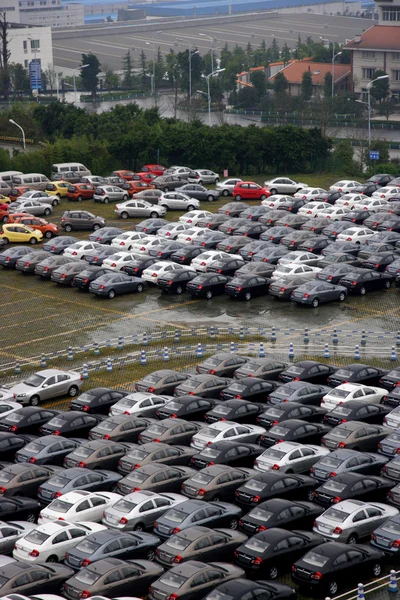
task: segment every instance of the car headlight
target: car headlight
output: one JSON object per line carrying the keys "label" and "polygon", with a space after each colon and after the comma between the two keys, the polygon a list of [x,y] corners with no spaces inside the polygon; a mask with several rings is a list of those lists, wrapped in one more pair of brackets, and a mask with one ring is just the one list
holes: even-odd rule
{"label": "car headlight", "polygon": [[17,395],[17,399],[18,398],[26,397],[26,393],[21,393]]}

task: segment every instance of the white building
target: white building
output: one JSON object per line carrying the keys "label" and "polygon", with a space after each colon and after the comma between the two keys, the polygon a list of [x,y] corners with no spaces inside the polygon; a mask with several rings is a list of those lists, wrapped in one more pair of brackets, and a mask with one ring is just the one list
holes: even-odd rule
{"label": "white building", "polygon": [[61,0],[19,0],[20,23],[32,25],[58,27],[63,26],[79,26],[84,24],[84,5],[79,3],[70,3],[62,6]]}
{"label": "white building", "polygon": [[0,13],[6,13],[6,18],[7,22],[19,23],[20,16],[19,11],[19,0],[0,0]]}
{"label": "white building", "polygon": [[32,60],[40,61],[41,67],[43,72],[49,65],[53,65],[53,55],[51,27],[33,27],[11,24],[8,33],[10,56],[9,63],[20,63],[28,70],[29,64]]}

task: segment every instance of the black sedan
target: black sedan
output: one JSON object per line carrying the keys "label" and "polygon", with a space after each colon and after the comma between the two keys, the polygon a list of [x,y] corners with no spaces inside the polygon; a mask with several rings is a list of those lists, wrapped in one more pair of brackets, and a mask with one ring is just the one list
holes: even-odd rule
{"label": "black sedan", "polygon": [[262,251],[266,249],[270,249],[274,247],[269,241],[254,240],[244,246],[239,250],[238,254],[247,261],[251,261],[256,254],[260,251]]}
{"label": "black sedan", "polygon": [[358,194],[362,194],[365,196],[371,197],[373,193],[377,191],[381,185],[386,185],[384,184],[378,184],[374,181],[369,181],[369,179],[366,183],[358,185],[353,188],[352,189],[352,193]]}
{"label": "black sedan", "polygon": [[290,250],[297,250],[302,243],[307,241],[309,237],[309,232],[302,230],[296,231],[285,236],[281,239],[280,243],[284,246]]}
{"label": "black sedan", "polygon": [[244,516],[239,521],[239,529],[249,535],[253,535],[258,532],[263,531],[272,527],[279,527],[292,530],[300,527],[307,528],[311,528],[315,519],[325,511],[316,504],[308,501],[296,501],[275,497],[261,503]]}
{"label": "black sedan", "polygon": [[322,506],[328,507],[344,500],[353,499],[369,502],[385,502],[388,491],[393,487],[393,482],[382,477],[366,475],[358,473],[343,473],[325,482],[314,491],[314,501]]}
{"label": "black sedan", "polygon": [[91,492],[113,490],[118,481],[123,477],[119,474],[112,471],[102,470],[93,470],[81,467],[72,467],[74,468],[64,469],[43,483],[38,491],[38,498],[40,502],[48,504],[65,493],[79,489]]}
{"label": "black sedan", "polygon": [[192,457],[189,464],[194,468],[200,469],[217,464],[223,464],[238,467],[252,467],[254,463],[255,458],[261,454],[263,450],[259,445],[225,441],[218,441],[207,446]]}
{"label": "black sedan", "polygon": [[88,240],[98,242],[102,244],[111,244],[112,240],[117,236],[123,233],[123,230],[117,227],[103,227],[92,233],[88,236]]}
{"label": "black sedan", "polygon": [[310,281],[296,288],[291,294],[290,299],[299,304],[308,305],[316,308],[321,304],[336,301],[343,302],[347,296],[347,289],[343,286],[316,280],[317,281]]}
{"label": "black sedan", "polygon": [[159,260],[168,260],[171,255],[179,251],[184,248],[184,244],[173,240],[171,241],[166,240],[160,238],[159,245],[153,246],[149,251],[149,256],[155,258]]}
{"label": "black sedan", "polygon": [[106,418],[90,430],[88,434],[88,439],[104,439],[111,440],[115,442],[119,441],[126,442],[137,442],[139,434],[150,426],[156,420],[151,418],[137,417],[135,414],[129,415],[122,414]]}
{"label": "black sedan", "polygon": [[349,293],[354,293],[364,295],[368,292],[383,289],[388,289],[391,287],[394,277],[387,273],[382,273],[365,269],[349,273],[340,279],[339,284],[345,287],[349,290]]}
{"label": "black sedan", "polygon": [[335,221],[323,229],[322,233],[332,240],[335,240],[338,235],[343,231],[349,228],[348,222],[344,221]]}
{"label": "black sedan", "polygon": [[314,232],[312,233],[314,234],[322,234],[324,229],[331,224],[331,220],[326,218],[318,218],[314,219],[310,219],[308,222],[301,226],[301,230]]}
{"label": "black sedan", "polygon": [[285,384],[280,386],[268,395],[268,404],[276,405],[285,402],[297,402],[306,405],[319,406],[324,395],[325,395],[332,389],[326,386],[311,384],[307,381],[296,380],[296,376],[291,380],[287,381]]}
{"label": "black sedan", "polygon": [[[367,244],[364,244],[358,255],[358,259],[368,259],[371,255],[378,254],[386,252],[394,252],[394,245],[388,242],[379,241],[375,241]],[[396,258],[398,261],[399,257],[397,254]]]}
{"label": "black sedan", "polygon": [[37,265],[38,264],[49,256],[48,252],[42,250],[34,251],[19,258],[16,262],[15,266],[16,270],[25,273],[33,273]]}
{"label": "black sedan", "polygon": [[181,465],[186,466],[190,464],[190,460],[195,453],[195,451],[187,446],[171,445],[160,442],[150,442],[146,444],[139,445],[128,452],[118,463],[118,471],[123,475],[127,475],[132,471],[150,463],[154,462],[158,464],[169,465]]}
{"label": "black sedan", "polygon": [[356,383],[372,385],[379,385],[379,381],[382,376],[386,374],[386,371],[376,367],[360,363],[352,363],[335,370],[328,378],[328,384],[335,387],[343,383]]}
{"label": "black sedan", "polygon": [[235,551],[235,561],[237,565],[243,568],[248,572],[259,577],[265,576],[269,579],[275,579],[283,572],[289,569],[295,560],[303,556],[305,552],[319,545],[324,542],[324,538],[318,534],[301,530],[289,531],[275,527],[256,534],[248,540]]}
{"label": "black sedan", "polygon": [[62,585],[67,579],[73,575],[73,570],[64,565],[51,565],[31,564],[15,561],[15,560],[1,566],[0,571],[0,593],[5,596],[12,594],[24,594],[58,593]]}
{"label": "black sedan", "polygon": [[270,207],[262,205],[258,205],[260,206],[251,206],[249,207],[245,210],[240,213],[241,218],[247,218],[251,220],[252,221],[258,221],[260,217],[266,214],[270,211]]}
{"label": "black sedan", "polygon": [[94,294],[101,296],[105,296],[112,299],[118,294],[121,294],[133,292],[142,292],[147,286],[147,282],[138,277],[129,276],[123,273],[111,272],[98,278],[90,284],[89,291]]}
{"label": "black sedan", "polygon": [[218,464],[203,468],[203,470],[197,472],[183,483],[182,488],[180,493],[189,498],[217,501],[221,500],[229,502],[235,498],[235,490],[247,480],[251,478],[255,472],[253,469],[233,467],[223,464]]}
{"label": "black sedan", "polygon": [[44,250],[53,254],[61,254],[69,246],[81,240],[72,236],[67,236],[63,235],[56,238],[51,239],[43,244],[43,248]]}
{"label": "black sedan", "polygon": [[132,448],[132,444],[121,442],[118,443],[103,439],[96,439],[98,440],[85,441],[79,447],[72,450],[64,459],[63,463],[66,468],[80,467],[84,468],[99,469],[97,468],[115,470],[119,460]]}
{"label": "black sedan", "polygon": [[397,367],[392,370],[384,375],[379,381],[379,385],[385,388],[390,391],[398,385],[400,385],[400,369]]}
{"label": "black sedan", "polygon": [[315,482],[312,478],[305,475],[282,473],[271,471],[258,474],[236,490],[235,495],[237,503],[243,506],[254,506],[259,503],[276,497],[292,499],[294,497],[298,500],[307,500],[312,501],[314,497]]}
{"label": "black sedan", "polygon": [[192,468],[185,466],[172,466],[160,464],[154,461],[137,468],[133,470],[119,481],[116,486],[115,491],[124,496],[135,491],[144,490],[151,491],[159,493],[164,492],[177,493],[184,489],[185,482],[196,472]]}
{"label": "black sedan", "polygon": [[332,205],[342,196],[343,196],[343,192],[336,191],[334,192],[330,191],[326,191],[314,197],[314,201],[321,202],[326,202]]}
{"label": "black sedan", "polygon": [[149,235],[156,235],[158,230],[165,225],[167,225],[170,223],[166,220],[161,218],[150,218],[138,223],[135,227],[135,231],[143,232]]}
{"label": "black sedan", "polygon": [[203,297],[209,299],[216,295],[219,295],[225,293],[225,286],[230,280],[229,276],[215,273],[203,273],[198,275],[189,282],[186,287],[187,291],[193,296]]}
{"label": "black sedan", "polygon": [[52,282],[62,285],[71,285],[74,277],[79,274],[85,271],[87,267],[86,263],[83,261],[78,262],[71,262],[55,269],[53,271],[50,278]]}
{"label": "black sedan", "polygon": [[262,600],[295,600],[296,594],[294,590],[285,584],[268,581],[251,581],[247,579],[238,578],[226,583],[219,584],[215,589],[205,596],[203,600],[217,600],[221,599],[228,600],[247,600],[251,598]]}
{"label": "black sedan", "polygon": [[286,278],[274,279],[271,283],[268,290],[269,295],[281,300],[290,300],[292,293],[296,291],[300,286],[309,282],[309,279],[301,276],[295,276]]}
{"label": "black sedan", "polygon": [[53,436],[49,435],[40,437],[33,440],[16,452],[15,457],[15,462],[26,462],[41,465],[49,464],[53,465],[58,464],[62,464],[65,456],[86,440],[76,440]]}
{"label": "black sedan", "polygon": [[236,271],[242,267],[245,264],[242,258],[226,257],[225,258],[213,261],[207,268],[207,272],[212,273],[217,273],[228,277],[234,275]]}
{"label": "black sedan", "polygon": [[254,296],[267,295],[270,281],[262,277],[250,275],[246,276],[240,275],[242,276],[236,276],[229,282],[225,286],[225,293],[230,296],[248,301]]}
{"label": "black sedan", "polygon": [[172,293],[179,295],[186,291],[187,285],[192,280],[197,277],[197,273],[193,270],[186,269],[182,269],[182,270],[170,273],[166,273],[165,275],[158,278],[156,284],[163,292]]}
{"label": "black sedan", "polygon": [[367,258],[361,261],[361,267],[374,270],[380,272],[386,271],[387,274],[392,275],[385,269],[392,263],[399,258],[398,254],[392,251],[369,255],[371,256]]}
{"label": "black sedan", "polygon": [[189,244],[182,249],[178,252],[172,254],[170,258],[174,262],[184,265],[189,265],[193,259],[204,251],[202,247]]}
{"label": "black sedan", "polygon": [[235,276],[251,276],[249,275],[259,276],[268,279],[271,275],[275,268],[274,266],[266,262],[247,262],[234,273]]}
{"label": "black sedan", "polygon": [[36,438],[36,436],[32,436],[23,434],[18,434],[8,431],[0,431],[0,455],[2,460],[9,461],[13,461],[16,453]]}
{"label": "black sedan", "polygon": [[28,247],[15,247],[5,250],[0,253],[0,265],[6,268],[15,268],[16,264],[19,259],[27,257],[31,252],[31,251]]}
{"label": "black sedan", "polygon": [[327,411],[319,406],[305,405],[295,402],[282,402],[280,405],[270,406],[259,415],[257,419],[257,423],[266,429],[268,429],[285,421],[291,419],[299,419],[312,423],[317,423],[322,421]]}
{"label": "black sedan", "polygon": [[385,225],[385,221],[393,219],[396,223],[399,219],[399,217],[390,213],[386,211],[381,212],[373,213],[365,219],[364,225],[369,228],[373,230],[377,230],[379,226],[383,225],[383,230],[387,230]]}
{"label": "black sedan", "polygon": [[353,267],[352,271],[355,271],[354,267],[358,268],[362,262],[353,255],[349,253],[345,252],[338,252],[340,251],[327,254],[322,257],[318,263],[318,267],[324,269],[327,267],[339,266],[345,265]]}
{"label": "black sedan", "polygon": [[220,207],[217,212],[220,214],[224,214],[228,215],[232,218],[233,217],[238,217],[244,211],[248,209],[248,204],[242,202],[238,202],[232,201]]}
{"label": "black sedan", "polygon": [[[343,216],[342,220],[344,221],[351,222],[355,224],[362,224],[371,216],[370,212],[364,209],[353,209]],[[367,226],[368,226],[366,222],[365,224]]]}
{"label": "black sedan", "polygon": [[216,213],[208,216],[206,218],[202,219],[198,222],[198,226],[202,228],[206,228],[213,230],[217,230],[220,225],[226,222],[231,218],[229,215]]}
{"label": "black sedan", "polygon": [[254,239],[259,239],[261,234],[265,232],[268,228],[260,223],[249,221],[249,223],[240,227],[240,228],[236,230],[236,235],[243,236]]}
{"label": "black sedan", "polygon": [[[350,264],[339,262],[331,262],[329,266],[325,266],[316,276],[317,280],[324,281],[337,285],[342,278],[343,277],[350,273],[355,273],[355,268]],[[335,257],[337,255],[331,255],[331,257]],[[350,256],[348,255],[339,255],[342,256]],[[320,266],[322,267],[322,263]]]}
{"label": "black sedan", "polygon": [[399,277],[400,273],[400,258],[398,258],[386,267],[386,272],[396,277]]}
{"label": "black sedan", "polygon": [[260,262],[267,263],[271,265],[276,265],[280,258],[284,257],[289,252],[287,248],[282,246],[278,245],[276,246],[271,246],[267,249],[265,249],[261,254],[257,252],[252,259],[256,262]]}
{"label": "black sedan", "polygon": [[36,522],[41,509],[42,508],[40,504],[36,499],[23,497],[4,497],[0,497],[0,519],[8,521],[23,520],[32,523]]}
{"label": "black sedan", "polygon": [[215,406],[216,402],[215,400],[190,395],[186,396],[181,396],[172,400],[158,409],[156,415],[159,419],[172,418],[182,418],[186,420],[202,420],[205,414]]}
{"label": "black sedan", "polygon": [[359,253],[361,248],[360,244],[353,242],[345,240],[341,241],[333,241],[320,253],[325,256],[332,253],[344,253],[354,255],[352,256],[357,257]]}
{"label": "black sedan", "polygon": [[248,244],[248,238],[243,235],[236,235],[236,231],[235,234],[222,240],[216,245],[216,249],[222,251],[226,252],[229,254],[238,254],[239,250]]}
{"label": "black sedan", "polygon": [[60,412],[56,410],[40,408],[38,407],[28,406],[17,409],[17,410],[0,419],[0,431],[6,431],[14,433],[18,432],[18,435],[23,434],[38,434],[42,426],[55,417]]}
{"label": "black sedan", "polygon": [[[274,226],[269,228],[261,237],[262,240],[269,241],[273,244],[276,245],[280,244],[281,239],[286,236],[296,231],[292,228],[289,228],[281,225],[279,226]],[[285,251],[285,248],[282,248],[281,251]]]}
{"label": "black sedan", "polygon": [[71,401],[69,405],[69,410],[79,410],[88,413],[99,413],[108,414],[110,407],[128,394],[128,392],[102,387],[97,388],[93,388],[85,392]]}
{"label": "black sedan", "polygon": [[218,230],[221,232],[225,233],[227,235],[232,236],[236,235],[236,230],[240,228],[243,225],[247,225],[248,223],[248,219],[234,218],[230,218],[229,220],[219,225]]}
{"label": "black sedan", "polygon": [[91,282],[100,277],[110,272],[108,269],[91,265],[90,267],[86,266],[86,268],[77,274],[73,277],[71,282],[71,286],[83,291],[88,291]]}
{"label": "black sedan", "polygon": [[303,361],[299,361],[289,367],[279,375],[279,379],[285,383],[292,381],[305,381],[315,383],[326,383],[328,378],[335,370],[332,366],[322,363],[310,360],[305,360]]}
{"label": "black sedan", "polygon": [[280,210],[276,209],[272,209],[267,213],[259,218],[259,222],[270,227],[276,226],[275,225],[275,223],[281,219],[285,216],[286,216],[284,212]]}
{"label": "black sedan", "polygon": [[151,266],[156,262],[158,262],[158,259],[144,255],[139,255],[133,259],[123,266],[121,270],[128,275],[137,277],[141,277],[143,271]]}
{"label": "black sedan", "polygon": [[297,214],[298,210],[302,207],[307,203],[307,200],[302,198],[287,197],[285,201],[280,203],[278,207],[278,210],[282,210],[290,212],[294,214]]}
{"label": "black sedan", "polygon": [[386,219],[381,223],[377,226],[378,231],[388,231],[393,232],[400,233],[400,220],[399,216],[392,215],[392,216]]}
{"label": "black sedan", "polygon": [[270,447],[278,443],[285,441],[289,441],[298,442],[306,444],[315,444],[319,445],[323,436],[327,434],[331,429],[328,425],[320,423],[311,423],[297,419],[290,419],[272,426],[268,432],[260,437],[260,444],[265,447]]}
{"label": "black sedan", "polygon": [[85,255],[85,259],[90,265],[97,266],[102,266],[104,260],[116,252],[116,247],[104,246],[104,248],[98,248],[93,250]]}
{"label": "black sedan", "polygon": [[330,244],[330,240],[325,236],[320,235],[316,236],[313,236],[309,238],[301,244],[299,245],[298,249],[313,253],[318,254],[325,248]]}
{"label": "black sedan", "polygon": [[204,418],[206,422],[213,423],[221,420],[232,421],[239,423],[250,423],[255,424],[258,416],[264,407],[260,404],[239,399],[233,399],[216,405],[208,412],[206,414]]}
{"label": "black sedan", "polygon": [[349,421],[338,425],[326,433],[321,441],[321,445],[331,450],[339,448],[346,448],[368,452],[369,451],[373,452],[377,450],[379,443],[387,437],[392,430],[381,425],[368,425],[360,421]]}
{"label": "black sedan", "polygon": [[221,232],[209,230],[210,231],[205,231],[203,235],[197,239],[193,241],[193,245],[200,247],[204,250],[215,249],[218,243],[226,239],[227,236]]}
{"label": "black sedan", "polygon": [[342,423],[355,420],[373,424],[382,424],[384,417],[393,409],[383,404],[379,404],[371,403],[367,400],[352,400],[338,405],[331,411],[326,414],[323,418],[324,422],[332,426],[335,426]]}
{"label": "black sedan", "polygon": [[268,396],[279,384],[275,381],[270,381],[254,377],[245,377],[238,380],[236,379],[227,387],[221,391],[220,397],[224,400],[238,399],[241,400],[249,400],[262,402],[266,402]]}
{"label": "black sedan", "polygon": [[276,226],[281,226],[290,227],[296,230],[299,230],[303,224],[304,224],[309,220],[307,216],[296,214],[284,213],[281,218],[276,221]]}
{"label": "black sedan", "polygon": [[197,184],[188,183],[180,187],[179,191],[188,196],[192,198],[195,198],[201,201],[214,201],[219,199],[220,193],[218,190],[211,190],[201,185]]}
{"label": "black sedan", "polygon": [[[88,414],[76,411],[62,412],[47,421],[45,424],[40,427],[40,435],[60,435],[68,437],[79,437],[84,436],[102,420],[102,416]],[[56,412],[54,411],[46,411],[49,412]]]}

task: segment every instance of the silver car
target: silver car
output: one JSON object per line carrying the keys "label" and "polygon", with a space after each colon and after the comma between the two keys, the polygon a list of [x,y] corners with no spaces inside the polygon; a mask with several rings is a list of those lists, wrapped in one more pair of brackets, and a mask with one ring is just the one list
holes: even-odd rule
{"label": "silver car", "polygon": [[398,509],[385,504],[363,502],[359,500],[352,499],[342,501],[331,507],[315,520],[313,531],[322,535],[328,540],[338,541],[350,544],[356,544],[358,540],[368,536],[385,521],[389,518],[393,517],[399,513]]}
{"label": "silver car", "polygon": [[117,186],[109,185],[103,185],[97,187],[94,194],[93,198],[95,202],[105,203],[106,204],[112,201],[128,200],[129,196],[127,191]]}
{"label": "silver car", "polygon": [[18,197],[18,201],[27,200],[35,200],[42,203],[46,204],[50,204],[53,206],[57,206],[60,202],[60,198],[55,195],[48,195],[45,191],[35,190],[30,190],[25,192]]}
{"label": "silver car", "polygon": [[225,180],[216,184],[216,189],[221,192],[222,195],[226,197],[230,195],[233,195],[233,190],[235,186],[239,183],[243,181],[242,179],[238,178],[228,178],[230,179],[225,179]]}
{"label": "silver car", "polygon": [[197,181],[197,183],[202,184],[217,184],[220,180],[219,174],[216,173],[210,170],[204,169],[196,169],[195,171],[200,177]]}
{"label": "silver car", "polygon": [[130,200],[121,204],[117,204],[114,212],[119,216],[124,219],[131,217],[143,217],[158,218],[162,217],[167,213],[167,209],[161,206],[155,205],[150,204],[144,201],[138,200]]}
{"label": "silver car", "polygon": [[280,442],[269,448],[256,458],[254,465],[255,469],[260,471],[277,470],[284,473],[303,473],[308,471],[310,467],[323,457],[329,454],[329,450],[320,446],[306,444],[302,444],[298,442]]}
{"label": "silver car", "polygon": [[3,555],[12,553],[16,541],[18,540],[30,531],[37,528],[37,524],[23,521],[10,521],[8,522],[0,521],[0,553]]}
{"label": "silver car", "polygon": [[299,191],[303,188],[308,187],[308,184],[304,183],[297,182],[287,177],[278,177],[264,182],[264,187],[268,189],[272,194],[293,194]]}
{"label": "silver car", "polygon": [[200,208],[200,204],[199,200],[190,197],[182,193],[174,191],[165,193],[158,199],[158,204],[166,209],[177,210],[186,210],[191,211]]}
{"label": "silver car", "polygon": [[10,388],[10,392],[13,393],[15,400],[23,405],[37,406],[42,401],[65,395],[72,397],[77,395],[83,383],[80,373],[73,371],[65,371],[57,369],[44,369],[31,375],[25,380],[17,384]]}
{"label": "silver car", "polygon": [[168,510],[182,503],[187,501],[187,497],[174,493],[156,493],[151,491],[143,490],[128,494],[106,509],[103,516],[102,523],[110,528],[127,531],[131,530],[142,531],[146,529],[152,529],[154,521]]}
{"label": "silver car", "polygon": [[40,202],[36,200],[20,200],[21,197],[19,197],[18,201],[13,202],[9,205],[8,210],[9,214],[18,213],[26,213],[31,214],[35,216],[39,216],[43,215],[48,216],[52,213],[52,208],[49,204],[45,204]]}

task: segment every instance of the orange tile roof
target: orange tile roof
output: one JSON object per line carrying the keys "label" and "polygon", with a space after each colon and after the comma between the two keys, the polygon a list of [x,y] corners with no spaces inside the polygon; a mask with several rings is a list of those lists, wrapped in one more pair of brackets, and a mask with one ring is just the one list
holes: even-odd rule
{"label": "orange tile roof", "polygon": [[[314,85],[323,85],[326,73],[332,73],[332,67],[331,63],[327,63],[295,61],[293,63],[289,64],[283,69],[281,71],[285,76],[289,83],[296,84],[301,84],[303,73],[309,70],[312,74],[312,80]],[[335,64],[335,82],[337,82],[351,73],[351,67],[347,64]],[[269,81],[273,81],[276,76],[276,74],[269,78]]]}
{"label": "orange tile roof", "polygon": [[250,68],[250,72],[263,70],[267,67],[261,66],[257,67]]}
{"label": "orange tile roof", "polygon": [[249,87],[253,88],[254,86],[253,84],[245,82],[241,80],[237,80],[236,83],[243,86],[248,87]]}
{"label": "orange tile roof", "polygon": [[381,25],[374,25],[359,35],[360,41],[356,42],[357,36],[343,47],[349,49],[387,50],[400,51],[400,26],[396,25],[391,26]]}

